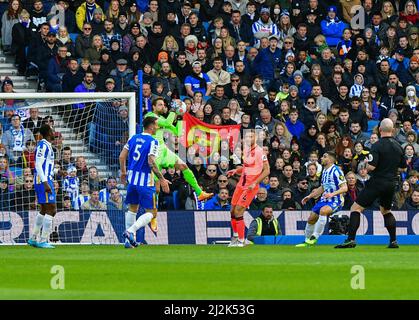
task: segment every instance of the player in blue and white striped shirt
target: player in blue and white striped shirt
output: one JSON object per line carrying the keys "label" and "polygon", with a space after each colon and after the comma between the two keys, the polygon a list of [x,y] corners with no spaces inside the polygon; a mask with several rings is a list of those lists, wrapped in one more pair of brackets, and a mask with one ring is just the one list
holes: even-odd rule
{"label": "player in blue and white striped shirt", "polygon": [[80,186],[80,190],[81,194],[76,198],[73,204],[74,209],[76,210],[80,210],[83,204],[83,203],[87,202],[90,198],[90,189],[89,184],[87,181],[83,181]]}
{"label": "player in blue and white striped shirt", "polygon": [[[42,135],[43,139],[39,142],[35,151],[36,156],[35,163],[35,177],[34,188],[37,195],[38,202],[41,207],[40,211],[35,219],[35,223],[32,234],[28,242],[29,245],[40,248],[55,248],[48,243],[49,236],[52,230],[52,220],[56,213],[56,194],[54,188],[53,178],[54,162],[54,152],[51,143],[55,137],[51,127],[48,125],[43,125],[40,129],[40,134]],[[40,234],[40,242],[37,241]]]}
{"label": "player in blue and white striped shirt", "polygon": [[[126,214],[126,223],[127,229],[123,235],[126,240],[125,247],[129,248],[138,246],[135,240],[134,235],[138,229],[147,225],[151,220],[157,216],[156,200],[155,197],[156,191],[154,179],[154,174],[158,177],[160,185],[165,193],[169,192],[169,183],[163,176],[156,164],[155,160],[158,155],[158,141],[152,137],[158,129],[157,118],[152,117],[148,117],[143,120],[144,132],[141,134],[137,134],[131,137],[121,152],[119,159],[121,170],[121,182],[124,183],[127,178],[128,184],[126,202],[128,205],[128,211]],[[147,212],[141,215],[136,222],[135,220],[140,205]],[[128,171],[126,164],[128,158]]]}
{"label": "player in blue and white striped shirt", "polygon": [[320,236],[324,231],[325,225],[327,221],[327,217],[341,209],[344,203],[344,195],[348,190],[348,189],[345,177],[341,169],[335,164],[336,160],[336,155],[332,152],[329,151],[324,153],[322,160],[323,170],[320,187],[315,189],[306,197],[302,201],[303,205],[312,198],[317,198],[321,196],[320,200],[315,205],[312,209],[312,212],[307,222],[305,230],[305,237],[306,239],[304,243],[297,245],[297,247],[307,247],[315,244]]}

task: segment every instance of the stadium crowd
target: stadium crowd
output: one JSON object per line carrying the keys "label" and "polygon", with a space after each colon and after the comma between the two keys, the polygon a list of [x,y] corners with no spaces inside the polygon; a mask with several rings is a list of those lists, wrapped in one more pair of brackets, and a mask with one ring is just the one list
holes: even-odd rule
{"label": "stadium crowd", "polygon": [[[320,158],[325,151],[334,150],[348,182],[349,190],[345,197],[345,209],[349,209],[369,178],[369,174],[359,163],[367,157],[372,144],[379,139],[377,127],[381,119],[388,117],[394,122],[396,139],[405,150],[408,172],[400,176],[400,189],[394,201],[395,207],[401,209],[419,209],[419,145],[416,140],[419,130],[419,23],[418,3],[411,0],[324,0],[191,0],[146,0],[28,1],[13,0],[3,4],[1,35],[3,52],[14,56],[19,76],[38,77],[38,90],[49,92],[110,92],[143,90],[143,104],[137,107],[137,114],[150,111],[152,100],[157,97],[164,97],[169,107],[172,99],[181,98],[187,106],[188,112],[204,122],[219,125],[241,124],[241,128],[260,128],[258,138],[270,160],[271,174],[265,180],[250,208],[260,210],[268,203],[275,209],[311,209],[313,202],[301,205],[301,200],[319,185],[322,168]],[[0,201],[2,209],[36,206],[32,182],[33,153],[37,131],[43,121],[53,124],[54,118],[39,119],[36,108],[25,115],[4,109],[0,153]],[[108,177],[103,182],[96,167],[87,167],[84,157],[72,158],[72,151],[58,131],[54,145],[60,155],[56,165],[56,184],[59,189],[59,210],[124,208],[122,186],[118,185],[118,177]],[[204,190],[216,194],[207,203],[199,203],[179,171],[166,169],[164,177],[172,182],[170,194],[161,193],[159,200],[162,209],[191,209],[226,210],[230,208],[229,200],[238,181],[236,177],[228,178],[225,173],[236,166],[239,150],[234,150],[229,158],[218,155],[216,163],[209,164],[198,156],[189,165]],[[83,112],[87,105],[78,105],[70,112],[72,121],[97,122],[91,110]],[[116,106],[118,115],[126,125],[127,109],[123,103]],[[2,92],[13,92],[13,80],[7,78],[2,81]],[[22,176],[15,177],[8,166],[20,164],[24,168]],[[127,137],[122,123],[117,140],[120,149]],[[138,70],[143,70],[143,86],[139,89]],[[14,105],[18,102],[3,101],[3,107]],[[30,199],[27,204],[13,199]]]}

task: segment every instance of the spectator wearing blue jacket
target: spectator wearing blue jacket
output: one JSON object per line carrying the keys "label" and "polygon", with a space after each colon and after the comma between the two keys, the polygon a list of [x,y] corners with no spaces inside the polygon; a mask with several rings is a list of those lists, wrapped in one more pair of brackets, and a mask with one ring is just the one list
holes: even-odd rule
{"label": "spectator wearing blue jacket", "polygon": [[279,68],[281,64],[281,51],[278,46],[279,39],[277,35],[271,35],[269,38],[269,47],[262,49],[255,59],[254,63],[259,74],[262,76],[265,88],[269,89],[270,86],[274,79],[275,73],[275,69]]}
{"label": "spectator wearing blue jacket", "polygon": [[55,55],[49,60],[47,72],[47,92],[62,92],[62,81],[63,77],[67,70],[67,63],[68,65],[67,55],[68,49],[64,46],[60,46],[56,55]]}
{"label": "spectator wearing blue jacket", "polygon": [[310,82],[308,80],[304,79],[302,72],[298,70],[294,72],[293,77],[290,81],[290,85],[295,85],[298,89],[298,94],[301,99],[306,100],[311,94],[312,90],[312,86]]}
{"label": "spectator wearing blue jacket", "polygon": [[133,81],[133,71],[129,68],[127,66],[128,63],[126,59],[121,59],[116,60],[116,63],[117,67],[113,70],[110,72],[110,76],[115,80],[115,87],[114,91],[119,92],[130,91],[131,89],[131,81]]}
{"label": "spectator wearing blue jacket", "polygon": [[305,129],[305,127],[303,123],[298,119],[299,115],[299,113],[297,109],[291,109],[290,113],[289,114],[289,118],[285,123],[287,128],[291,135],[297,137],[297,139],[301,139],[300,138],[303,133]]}
{"label": "spectator wearing blue jacket", "polygon": [[221,188],[218,195],[215,195],[205,203],[204,208],[204,210],[221,210],[226,211],[231,209],[231,206],[228,199],[229,199],[229,192],[227,188]]}
{"label": "spectator wearing blue jacket", "polygon": [[321,24],[322,34],[326,37],[326,41],[329,47],[330,46],[336,47],[339,42],[341,41],[344,29],[348,27],[348,25],[342,21],[337,16],[337,6],[329,6],[328,9],[328,13],[325,19],[321,21],[320,26]]}
{"label": "spectator wearing blue jacket", "polygon": [[397,73],[402,84],[403,83],[407,83],[409,78],[408,70],[410,65],[410,59],[405,57],[405,51],[400,48],[396,50],[395,54],[395,58],[390,58],[389,61],[390,66],[391,70],[392,70]]}

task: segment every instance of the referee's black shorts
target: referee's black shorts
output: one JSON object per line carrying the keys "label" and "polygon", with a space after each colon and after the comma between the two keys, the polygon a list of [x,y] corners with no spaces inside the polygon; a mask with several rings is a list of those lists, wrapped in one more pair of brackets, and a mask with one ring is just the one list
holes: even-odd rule
{"label": "referee's black shorts", "polygon": [[380,206],[387,210],[390,210],[392,206],[394,196],[396,189],[397,185],[394,181],[369,180],[366,184],[365,189],[361,191],[355,202],[364,208],[370,207],[376,199],[379,199]]}

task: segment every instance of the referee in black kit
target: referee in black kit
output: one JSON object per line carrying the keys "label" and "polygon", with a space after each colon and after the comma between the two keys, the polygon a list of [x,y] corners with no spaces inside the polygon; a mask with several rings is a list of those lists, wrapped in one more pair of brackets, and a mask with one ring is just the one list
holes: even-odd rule
{"label": "referee in black kit", "polygon": [[351,207],[350,222],[348,236],[344,243],[334,248],[353,248],[356,246],[355,237],[360,224],[360,213],[367,207],[369,207],[378,197],[380,206],[380,210],[384,217],[385,226],[389,233],[390,237],[390,243],[388,248],[398,248],[396,237],[396,220],[390,210],[397,185],[399,172],[400,168],[404,171],[406,167],[406,163],[403,150],[399,143],[393,137],[393,130],[394,126],[392,120],[386,118],[381,121],[379,129],[381,137],[379,141],[372,145],[370,155],[365,161],[365,165],[372,176],[367,183],[365,188],[359,195]]}

